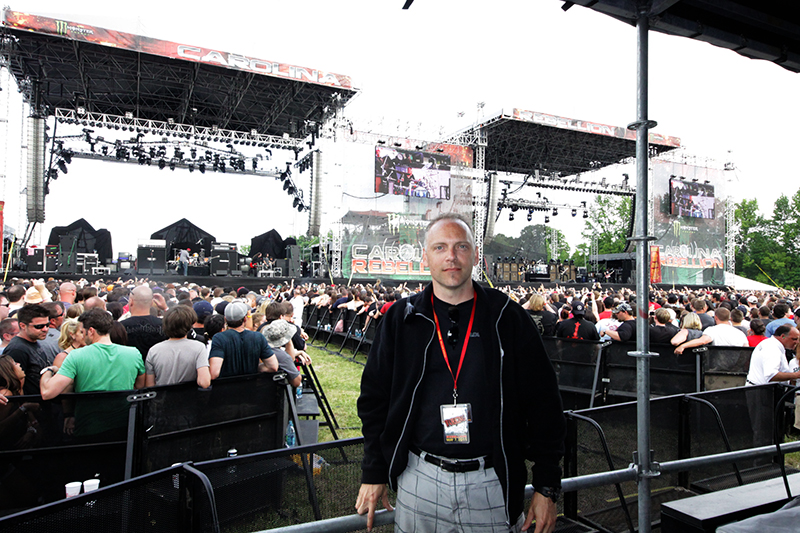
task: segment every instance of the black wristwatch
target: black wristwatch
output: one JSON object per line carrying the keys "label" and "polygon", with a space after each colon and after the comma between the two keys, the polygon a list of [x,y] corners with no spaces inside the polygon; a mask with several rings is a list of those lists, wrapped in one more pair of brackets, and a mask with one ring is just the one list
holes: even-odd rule
{"label": "black wristwatch", "polygon": [[551,499],[554,503],[557,502],[561,494],[561,487],[536,487],[535,491]]}

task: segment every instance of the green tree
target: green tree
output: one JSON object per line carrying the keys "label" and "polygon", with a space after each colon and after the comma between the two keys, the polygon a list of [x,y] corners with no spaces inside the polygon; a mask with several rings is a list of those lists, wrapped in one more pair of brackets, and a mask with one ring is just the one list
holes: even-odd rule
{"label": "green tree", "polygon": [[593,235],[598,234],[598,254],[604,254],[619,253],[624,251],[627,241],[629,224],[631,213],[632,197],[620,197],[608,195],[597,195],[589,211],[589,216],[585,221],[585,226],[581,236],[586,240],[587,249],[591,242]]}

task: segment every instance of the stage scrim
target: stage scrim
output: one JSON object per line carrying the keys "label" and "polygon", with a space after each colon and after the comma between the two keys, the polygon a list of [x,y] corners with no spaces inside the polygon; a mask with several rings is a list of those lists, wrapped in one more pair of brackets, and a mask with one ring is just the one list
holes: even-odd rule
{"label": "stage scrim", "polygon": [[[322,228],[339,228],[342,236],[342,273],[343,277],[415,280],[425,281],[431,276],[422,263],[422,245],[425,228],[429,221],[441,213],[458,212],[472,220],[472,150],[466,147],[443,144],[424,144],[414,141],[392,138],[390,148],[383,150],[385,143],[350,142],[326,143],[323,147],[325,166],[324,178],[329,185],[326,196],[322,201]],[[376,154],[390,153],[395,149],[413,152],[422,162],[435,161],[438,166],[436,170],[443,175],[449,170],[449,186],[445,185],[445,177],[439,178],[435,188],[410,180],[392,181],[392,192],[387,189],[376,191]]]}
{"label": "stage scrim", "polygon": [[[725,178],[722,170],[672,162],[654,160],[651,192],[654,202],[654,233],[659,251],[661,264],[662,284],[681,284],[720,285],[724,284],[725,230]],[[689,207],[675,205],[679,203],[687,203]],[[683,216],[676,213],[683,213],[694,216]],[[677,187],[678,182],[686,185]]]}

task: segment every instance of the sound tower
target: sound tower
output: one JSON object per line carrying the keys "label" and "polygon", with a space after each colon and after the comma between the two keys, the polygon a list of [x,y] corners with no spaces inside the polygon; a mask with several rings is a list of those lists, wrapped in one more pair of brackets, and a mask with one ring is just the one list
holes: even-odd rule
{"label": "sound tower", "polygon": [[166,273],[166,240],[148,240],[139,242],[137,250],[137,274],[142,275],[162,275]]}
{"label": "sound tower", "polygon": [[289,245],[287,249],[288,270],[284,270],[284,275],[290,278],[300,278],[302,274],[301,272],[300,255],[300,248],[296,245]]}

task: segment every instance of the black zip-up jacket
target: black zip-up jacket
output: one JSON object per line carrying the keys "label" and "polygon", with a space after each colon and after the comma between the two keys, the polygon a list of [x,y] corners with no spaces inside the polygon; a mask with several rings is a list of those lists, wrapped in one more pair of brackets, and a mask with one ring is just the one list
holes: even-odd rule
{"label": "black zip-up jacket", "polygon": [[[474,282],[478,305],[486,309],[484,322],[479,328],[485,348],[492,356],[486,358],[486,396],[492,404],[494,427],[492,459],[505,495],[508,523],[514,522],[522,511],[527,474],[524,459],[532,460],[532,482],[534,487],[560,487],[561,468],[558,463],[563,456],[566,427],[556,376],[536,327],[526,312],[504,294],[493,289],[485,290]],[[362,462],[362,483],[379,484],[387,483],[395,490],[397,477],[406,469],[409,444],[427,357],[434,355],[437,347],[431,300],[432,288],[430,283],[423,293],[399,301],[388,310],[379,327],[362,376],[358,413],[362,421],[364,440],[364,458]]]}

